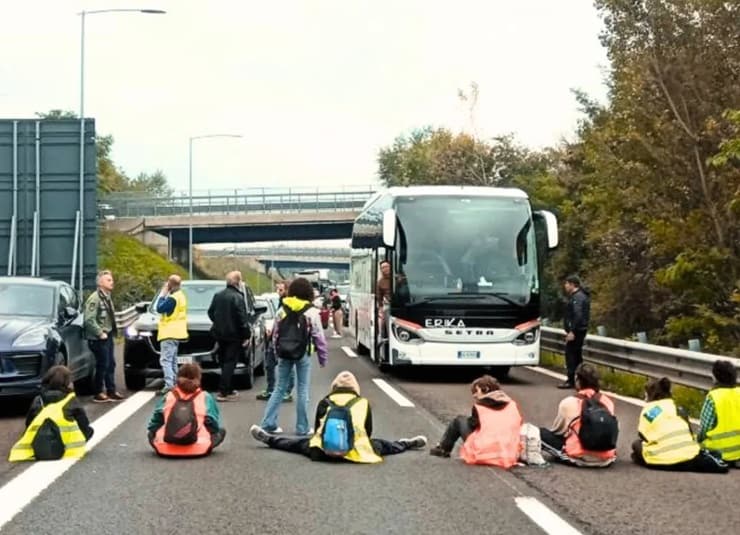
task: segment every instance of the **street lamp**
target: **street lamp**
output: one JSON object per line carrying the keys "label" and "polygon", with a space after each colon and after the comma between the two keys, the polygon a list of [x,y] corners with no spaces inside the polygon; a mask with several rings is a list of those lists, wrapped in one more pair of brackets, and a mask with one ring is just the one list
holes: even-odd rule
{"label": "street lamp", "polygon": [[79,216],[80,220],[79,233],[79,291],[81,295],[83,291],[84,251],[84,185],[85,131],[84,98],[84,71],[85,49],[85,21],[86,15],[117,12],[134,12],[142,14],[165,14],[165,11],[157,9],[114,8],[112,9],[90,10],[77,13],[81,18],[80,80],[80,161],[79,184]]}
{"label": "street lamp", "polygon": [[188,250],[189,280],[193,279],[193,201],[193,182],[192,178],[193,162],[192,153],[193,155],[193,141],[195,140],[209,138],[241,138],[242,136],[238,134],[211,134],[207,135],[194,136],[189,138],[189,231]]}

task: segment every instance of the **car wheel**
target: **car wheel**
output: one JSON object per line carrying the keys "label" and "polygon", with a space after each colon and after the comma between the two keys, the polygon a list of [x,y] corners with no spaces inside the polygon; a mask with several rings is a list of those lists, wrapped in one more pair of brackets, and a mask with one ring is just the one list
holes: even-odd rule
{"label": "car wheel", "polygon": [[125,373],[124,375],[126,387],[129,391],[137,391],[141,390],[145,387],[146,383],[146,377],[142,375],[131,373]]}

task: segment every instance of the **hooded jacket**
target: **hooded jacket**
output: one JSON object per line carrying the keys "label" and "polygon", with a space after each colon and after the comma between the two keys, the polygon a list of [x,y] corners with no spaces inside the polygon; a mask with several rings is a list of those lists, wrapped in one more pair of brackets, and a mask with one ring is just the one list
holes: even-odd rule
{"label": "hooded jacket", "polygon": [[[314,306],[303,312],[308,320],[310,327],[312,343],[309,347],[309,353],[311,353],[311,346],[315,348],[320,365],[324,366],[328,360],[328,346],[324,335],[319,312]],[[276,315],[275,323],[273,329],[272,339],[274,347],[278,347],[278,343],[279,323],[285,316],[284,308],[286,307],[295,312],[302,310],[311,303],[295,297],[285,297],[283,300],[283,306]]]}
{"label": "hooded jacket", "polygon": [[472,408],[470,420],[469,421],[472,429],[478,429],[480,426],[480,421],[476,405],[476,403],[495,410],[500,410],[506,407],[511,400],[511,399],[506,393],[501,390],[494,390],[475,400],[475,403]]}

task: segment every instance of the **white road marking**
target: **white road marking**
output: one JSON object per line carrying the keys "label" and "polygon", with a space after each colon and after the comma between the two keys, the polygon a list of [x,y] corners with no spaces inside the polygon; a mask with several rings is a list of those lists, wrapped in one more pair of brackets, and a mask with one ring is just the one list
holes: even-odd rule
{"label": "white road marking", "polygon": [[375,378],[371,380],[385,393],[394,401],[401,407],[414,407],[414,404],[385,381],[382,379]]}
{"label": "white road marking", "polygon": [[520,510],[523,512],[546,533],[552,535],[583,535],[577,530],[535,498],[529,497],[515,497],[515,501]]}
{"label": "white road marking", "polygon": [[[0,510],[0,529],[19,513],[58,478],[76,463],[80,459],[65,459],[57,461],[38,461],[0,488],[0,502],[3,506]],[[96,420],[91,424],[95,431],[93,438],[86,444],[88,452],[157,394],[151,391],[140,391],[129,398]]]}
{"label": "white road marking", "polygon": [[357,358],[358,356],[352,349],[346,346],[342,346],[342,351],[349,357],[353,358]]}
{"label": "white road marking", "polygon": [[[640,407],[644,407],[647,403],[643,400],[607,391],[603,391],[609,396],[624,402]],[[536,366],[526,366],[524,367],[541,374],[560,380],[564,381],[568,378],[566,375],[544,368]],[[700,421],[695,418],[689,418],[690,422],[696,425],[700,425]]]}

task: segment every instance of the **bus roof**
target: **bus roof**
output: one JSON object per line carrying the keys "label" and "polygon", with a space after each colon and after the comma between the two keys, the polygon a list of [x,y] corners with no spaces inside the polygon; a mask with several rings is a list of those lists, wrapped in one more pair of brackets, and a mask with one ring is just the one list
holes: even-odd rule
{"label": "bus roof", "polygon": [[387,195],[394,197],[409,196],[463,196],[492,197],[528,199],[528,195],[523,190],[516,188],[505,188],[478,186],[433,186],[419,186],[393,187],[378,191],[364,206],[367,207],[380,197]]}

